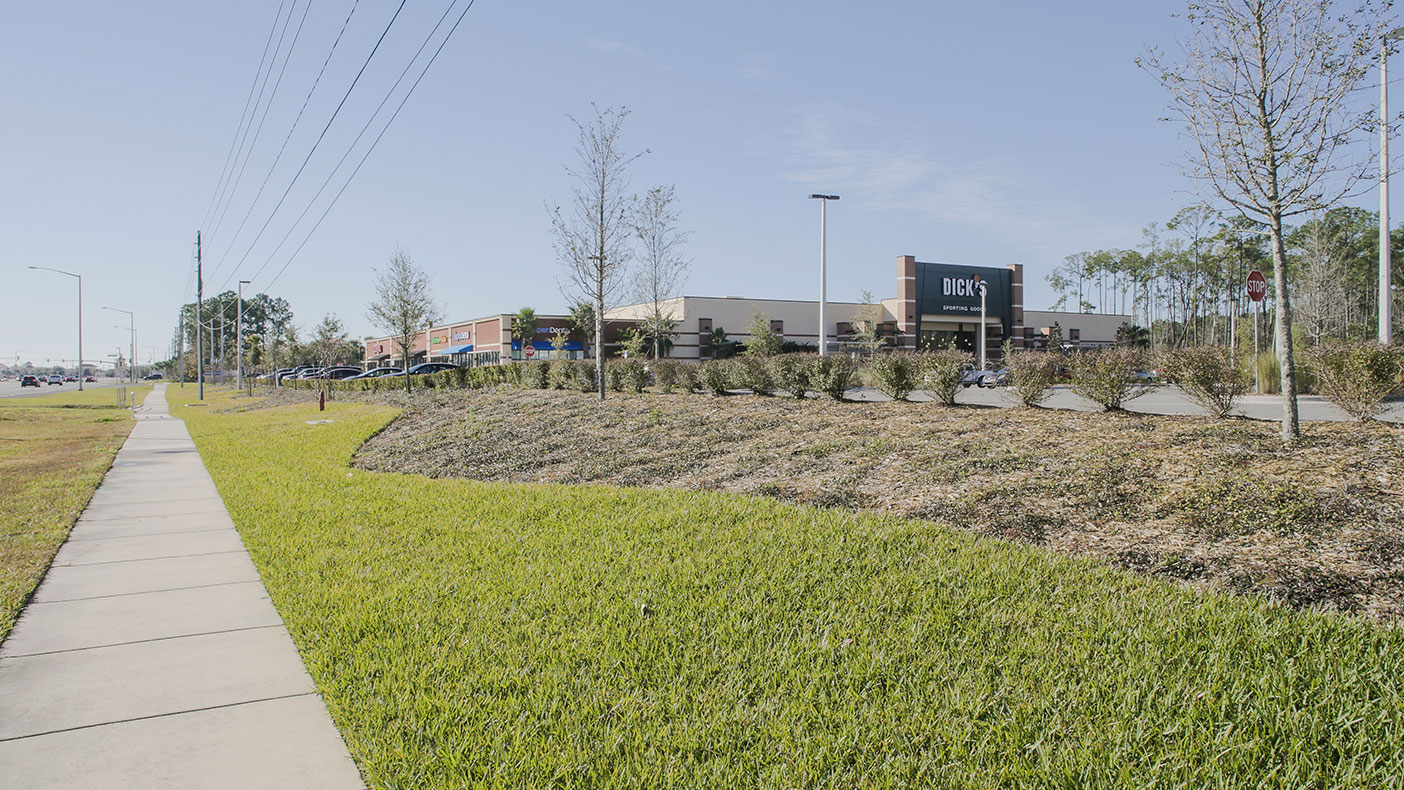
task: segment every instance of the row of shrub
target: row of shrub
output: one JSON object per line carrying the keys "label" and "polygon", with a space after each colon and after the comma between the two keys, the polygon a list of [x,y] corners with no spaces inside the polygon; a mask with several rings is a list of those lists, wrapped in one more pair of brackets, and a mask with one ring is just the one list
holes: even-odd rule
{"label": "row of shrub", "polygon": [[[839,401],[866,376],[868,383],[898,401],[921,389],[939,404],[954,405],[964,375],[974,361],[969,352],[946,350],[927,352],[900,351],[878,354],[861,365],[848,355],[784,354],[769,357],[745,356],[694,363],[665,359],[646,365],[642,359],[607,360],[604,381],[611,391],[638,393],[650,385],[660,392],[707,392],[717,396],[740,390],[766,395],[781,393],[803,399],[813,392]],[[1128,346],[1061,354],[1038,351],[1013,351],[1004,357],[1010,391],[1024,406],[1039,406],[1052,394],[1054,385],[1065,381],[1074,392],[1110,411],[1118,411],[1157,382],[1140,372],[1154,366],[1215,417],[1226,417],[1251,387],[1250,365],[1219,346],[1173,349],[1155,356]],[[1338,343],[1319,346],[1305,354],[1310,372],[1322,395],[1359,421],[1369,419],[1381,412],[1388,397],[1404,388],[1404,349],[1372,343]],[[589,392],[598,388],[593,360],[554,360],[451,370],[414,378],[414,386],[472,389],[504,385]],[[285,381],[292,388],[388,392],[406,387],[403,377],[346,381]]]}

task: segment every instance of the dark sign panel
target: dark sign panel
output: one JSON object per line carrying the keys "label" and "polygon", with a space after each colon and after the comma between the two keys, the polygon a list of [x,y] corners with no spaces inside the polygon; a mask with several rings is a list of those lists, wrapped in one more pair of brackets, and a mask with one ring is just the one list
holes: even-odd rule
{"label": "dark sign panel", "polygon": [[1001,319],[1007,324],[1012,315],[1011,304],[1012,300],[1011,271],[1007,269],[962,266],[918,262],[916,268],[917,284],[917,304],[920,314],[950,316],[956,321],[969,317],[978,320],[982,301],[977,283],[984,282],[986,286],[986,316]]}

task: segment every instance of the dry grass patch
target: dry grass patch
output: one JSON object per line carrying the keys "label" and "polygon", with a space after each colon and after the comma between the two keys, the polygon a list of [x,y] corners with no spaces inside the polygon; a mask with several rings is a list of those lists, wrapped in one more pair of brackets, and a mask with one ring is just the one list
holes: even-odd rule
{"label": "dry grass patch", "polygon": [[0,401],[0,642],[6,637],[79,515],[87,504],[134,424],[128,411],[116,407],[115,394],[107,390],[64,393],[27,399]]}

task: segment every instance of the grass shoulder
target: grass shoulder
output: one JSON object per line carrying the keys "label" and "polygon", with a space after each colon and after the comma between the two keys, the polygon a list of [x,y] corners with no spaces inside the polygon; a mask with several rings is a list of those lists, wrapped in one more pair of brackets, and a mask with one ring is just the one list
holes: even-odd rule
{"label": "grass shoulder", "polygon": [[337,402],[234,412],[220,394],[205,408],[178,407],[361,770],[375,787],[664,786],[1182,786],[1384,786],[1404,773],[1399,727],[1404,684],[1404,633],[1355,621],[1190,589],[1023,545],[962,533],[922,520],[807,506],[734,493],[545,483],[510,484],[369,471],[350,467],[357,448],[397,417],[395,407]]}

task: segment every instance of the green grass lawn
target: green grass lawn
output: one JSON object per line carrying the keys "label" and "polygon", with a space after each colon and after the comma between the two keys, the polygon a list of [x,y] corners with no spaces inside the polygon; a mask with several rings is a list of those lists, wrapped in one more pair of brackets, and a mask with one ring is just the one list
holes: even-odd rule
{"label": "green grass lawn", "polygon": [[351,453],[396,415],[392,408],[338,404],[220,413],[236,403],[216,394],[209,408],[172,410],[185,420],[311,672],[364,775],[377,788],[518,787],[899,787],[922,786],[1388,787],[1404,775],[1404,631],[1193,591],[1029,547],[961,534],[928,522],[800,507],[751,496],[579,486],[494,484],[350,470]]}
{"label": "green grass lawn", "polygon": [[[117,407],[115,389],[77,391],[73,389],[37,397],[0,400],[0,642],[8,635],[22,607],[26,603],[131,430],[133,422],[128,411]],[[138,404],[151,387],[136,387]]]}

